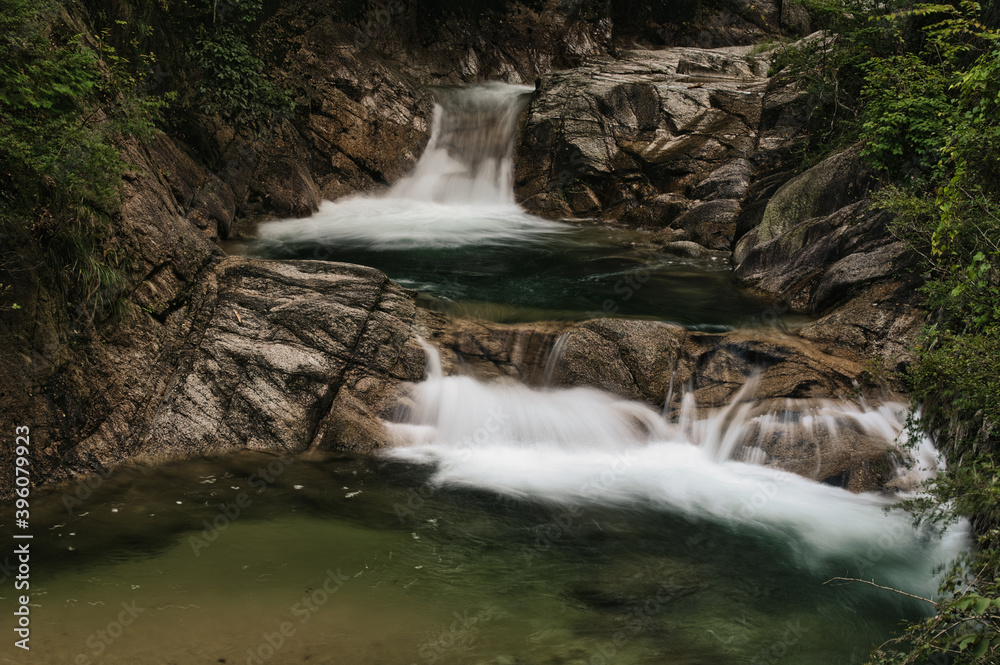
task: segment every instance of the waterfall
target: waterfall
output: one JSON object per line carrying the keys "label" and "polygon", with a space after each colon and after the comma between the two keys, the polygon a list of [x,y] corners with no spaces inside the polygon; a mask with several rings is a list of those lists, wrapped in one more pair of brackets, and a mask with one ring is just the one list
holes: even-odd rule
{"label": "waterfall", "polygon": [[414,173],[391,187],[388,198],[438,202],[448,204],[515,205],[513,190],[513,147],[518,120],[533,91],[533,87],[495,83],[488,83],[468,88],[441,88],[437,90],[430,141],[417,164]]}
{"label": "waterfall", "polygon": [[316,245],[315,258],[324,258],[323,247],[349,247],[381,251],[421,248],[441,249],[475,245],[505,245],[541,241],[566,232],[572,227],[526,214],[515,202],[513,188],[513,148],[519,119],[533,88],[500,83],[489,83],[461,88],[437,88],[430,140],[411,175],[402,179],[381,196],[358,195],[322,203],[317,213],[307,218],[267,222],[258,227],[258,240],[265,245]]}
{"label": "waterfall", "polygon": [[[759,529],[785,537],[809,562],[850,561],[879,543],[882,579],[929,594],[934,589],[934,569],[954,557],[965,544],[965,526],[954,528],[940,541],[912,527],[907,514],[885,511],[897,498],[880,494],[857,494],[758,463],[765,457],[758,446],[781,431],[790,436],[810,436],[823,429],[829,437],[847,429],[882,438],[888,448],[905,436],[903,405],[890,404],[877,408],[829,400],[785,402],[777,412],[753,400],[753,382],[748,383],[727,406],[699,414],[689,392],[675,422],[667,419],[655,409],[590,388],[537,389],[513,382],[483,382],[467,376],[443,376],[437,351],[428,346],[428,379],[413,386],[410,407],[393,427],[401,444],[386,455],[413,463],[433,465],[435,484],[479,488],[523,498],[569,504],[585,503],[677,512],[694,519],[708,519],[730,528]],[[934,472],[933,454],[906,472],[925,478]],[[923,443],[920,454],[933,453],[929,442]]]}

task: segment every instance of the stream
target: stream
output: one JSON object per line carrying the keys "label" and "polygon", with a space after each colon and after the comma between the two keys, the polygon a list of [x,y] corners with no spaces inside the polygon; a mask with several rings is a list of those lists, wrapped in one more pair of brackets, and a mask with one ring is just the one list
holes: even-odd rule
{"label": "stream", "polygon": [[[752,403],[752,387],[729,407],[701,415],[691,408],[672,415],[589,388],[558,389],[443,375],[435,350],[427,346],[427,375],[390,425],[401,444],[373,459],[245,454],[126,469],[38,495],[33,502],[33,663],[228,663],[553,665],[728,664],[840,665],[861,662],[905,620],[923,616],[926,602],[834,577],[859,577],[920,595],[933,595],[940,570],[968,545],[964,524],[940,533],[915,528],[890,494],[855,494],[757,463],[753,447],[738,446],[747,433],[793,428],[834,437],[841,427],[883,438],[887,447],[905,440],[905,406],[812,402],[787,412],[761,414],[739,406]],[[696,329],[752,325],[771,304],[733,287],[725,260],[662,256],[626,231],[532,217],[513,201],[513,136],[531,88],[490,84],[459,90],[439,89],[431,140],[412,175],[382,194],[328,202],[310,219],[265,222],[246,253],[272,259],[315,258],[371,264],[420,294],[421,303],[446,312],[501,321],[576,320],[611,314],[676,322]],[[929,441],[919,441],[913,466],[897,472],[927,478],[939,463]]]}

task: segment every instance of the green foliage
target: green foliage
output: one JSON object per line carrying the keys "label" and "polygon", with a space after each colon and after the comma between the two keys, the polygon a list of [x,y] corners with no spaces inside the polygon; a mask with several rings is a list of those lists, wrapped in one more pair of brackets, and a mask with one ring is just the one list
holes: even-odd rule
{"label": "green foliage", "polygon": [[188,86],[194,92],[183,100],[188,109],[210,115],[217,114],[238,127],[260,128],[276,115],[291,109],[291,98],[266,79],[264,62],[252,53],[253,29],[262,18],[263,0],[228,0],[221,5],[215,0],[183,0],[170,8],[170,21],[184,38],[187,56],[200,73],[199,79]]}
{"label": "green foliage", "polygon": [[[51,274],[56,275],[71,310],[99,320],[127,311],[125,293],[132,260],[118,243],[114,229],[123,178],[132,167],[121,157],[122,138],[150,136],[165,111],[214,114],[232,123],[240,131],[254,131],[291,106],[288,96],[266,79],[264,63],[252,53],[252,35],[263,14],[263,0],[118,0],[108,3],[92,3],[91,16],[98,26],[94,35],[78,35],[65,25],[73,22],[55,1],[0,0],[0,215],[5,222],[28,229],[33,240],[43,249]],[[151,84],[149,72],[164,72],[150,50],[158,48],[171,58],[170,66],[183,73]],[[166,93],[154,96],[148,93],[155,87]]]}
{"label": "green foliage", "polygon": [[104,318],[122,310],[127,258],[109,239],[109,227],[118,205],[121,177],[130,167],[122,158],[116,139],[123,134],[140,135],[150,133],[164,101],[135,95],[136,79],[128,75],[128,65],[98,38],[88,46],[80,35],[71,35],[50,27],[51,17],[22,0],[0,0],[0,9],[9,38],[0,43],[0,163],[6,165],[0,174],[0,213],[7,224],[19,224],[29,229],[32,237],[47,251],[47,258],[69,301],[93,317]]}
{"label": "green foliage", "polygon": [[[956,562],[947,573],[939,589],[940,596],[932,616],[908,625],[904,633],[880,646],[872,655],[872,662],[884,665],[914,665],[920,663],[952,663],[956,665],[993,665],[1000,656],[1000,579],[996,572],[1000,567],[1000,531],[996,526],[1000,521],[1000,468],[992,455],[968,451],[959,462],[936,479],[929,496],[906,502],[905,506],[926,521],[942,524],[952,521],[959,515],[974,515],[978,534],[976,549]],[[992,351],[996,353],[1000,348],[994,338]],[[957,420],[955,426],[961,429],[963,425]]]}
{"label": "green foliage", "polygon": [[206,34],[195,42],[191,52],[194,61],[204,72],[204,76],[198,86],[195,101],[200,112],[211,115],[218,114],[237,125],[248,124],[256,127],[262,125],[280,112],[291,110],[291,99],[263,77],[263,62],[252,54],[247,43],[233,32],[222,30],[210,35]]}
{"label": "green foliage", "polygon": [[827,38],[789,49],[777,60],[777,67],[800,79],[816,108],[810,119],[813,156],[831,147],[861,141],[863,157],[882,175],[885,185],[875,203],[895,214],[894,232],[923,257],[921,291],[931,320],[908,378],[915,406],[912,441],[929,432],[947,458],[948,469],[937,477],[924,497],[904,503],[918,520],[942,525],[964,516],[973,520],[978,546],[946,575],[932,617],[910,624],[902,634],[873,652],[871,662],[898,665],[924,663],[986,664],[1000,661],[1000,330],[1000,33],[981,18],[980,4],[965,0],[955,4],[895,4],[863,7],[853,3],[809,4],[815,22],[831,31]]}
{"label": "green foliage", "polygon": [[[147,89],[174,93],[170,109],[182,125],[184,115],[193,113],[219,116],[239,131],[253,132],[270,123],[274,117],[291,109],[291,97],[268,79],[268,66],[257,54],[261,52],[257,32],[266,16],[264,0],[116,0],[110,3],[99,0],[84,0],[96,24],[106,30],[107,41],[134,62],[145,66],[135,68]],[[142,61],[145,50],[158,54],[156,63]],[[272,10],[276,3],[268,3]]]}
{"label": "green foliage", "polygon": [[872,58],[864,67],[866,84],[860,98],[864,108],[861,132],[864,143],[861,154],[879,169],[897,177],[926,173],[939,167],[941,151],[949,136],[954,114],[949,95],[950,78],[941,67],[926,63],[915,53]]}
{"label": "green foliage", "polygon": [[[831,151],[856,142],[860,129],[859,118],[865,102],[863,95],[866,72],[872,58],[888,57],[905,52],[908,35],[883,22],[867,20],[872,11],[868,3],[850,0],[845,2],[805,2],[814,23],[827,31],[825,37],[799,41],[779,51],[772,64],[771,74],[794,77],[807,95],[809,140],[806,161],[815,161]],[[904,3],[892,1],[878,5],[884,13],[900,7]]]}
{"label": "green foliage", "polygon": [[935,437],[950,466],[930,484],[928,496],[905,504],[921,520],[942,524],[960,517],[970,517],[977,533],[977,548],[947,574],[932,617],[908,626],[905,633],[873,653],[873,663],[907,664],[927,662],[994,663],[1000,658],[1000,446],[1000,163],[1000,33],[981,22],[978,3],[962,2],[956,5],[919,5],[887,15],[881,22],[903,31],[918,25],[923,38],[906,40],[905,52],[873,58],[866,66],[861,133],[864,154],[889,182],[876,203],[896,214],[895,232],[923,256],[924,285],[922,291],[931,320],[909,378],[914,403],[920,406],[912,426]]}

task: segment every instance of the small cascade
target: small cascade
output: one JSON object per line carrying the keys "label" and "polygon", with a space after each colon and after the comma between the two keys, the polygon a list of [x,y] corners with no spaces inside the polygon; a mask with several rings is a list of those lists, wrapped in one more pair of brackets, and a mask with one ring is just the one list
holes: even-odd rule
{"label": "small cascade", "polygon": [[[923,438],[908,452],[909,437],[905,425],[906,405],[890,402],[872,408],[867,403],[830,399],[755,399],[760,375],[752,375],[726,405],[712,409],[698,409],[693,392],[685,392],[673,419],[644,404],[619,398],[595,388],[551,388],[551,373],[568,335],[558,336],[545,363],[540,389],[511,380],[485,382],[470,376],[444,376],[438,350],[422,341],[427,357],[427,380],[412,386],[411,407],[402,422],[394,424],[408,444],[406,430],[423,432],[421,442],[455,446],[500,443],[526,448],[609,449],[633,448],[661,440],[695,446],[716,465],[732,461],[765,463],[795,443],[807,442],[812,447],[860,436],[869,438],[887,450],[895,450],[896,472],[900,479],[895,488],[915,489],[919,483],[933,477],[943,463],[929,439]],[[480,425],[493,420],[496,424],[487,431]]]}
{"label": "small cascade", "polygon": [[923,437],[910,449],[910,438],[906,426],[907,405],[890,401],[873,408],[863,400],[856,402],[833,399],[791,399],[755,400],[760,377],[753,374],[727,404],[720,408],[707,410],[699,416],[692,393],[685,393],[678,413],[676,430],[683,439],[702,448],[717,462],[737,459],[762,463],[773,457],[787,455],[791,448],[798,446],[800,457],[803,442],[813,446],[816,471],[812,476],[818,478],[822,447],[829,448],[832,441],[840,441],[846,446],[861,439],[894,452],[892,459],[897,478],[891,485],[896,489],[914,489],[937,473],[943,462],[929,438]]}
{"label": "small cascade", "polygon": [[[888,448],[905,441],[902,405],[869,406],[828,400],[786,400],[769,403],[753,400],[754,382],[750,382],[724,407],[699,413],[691,393],[685,394],[675,422],[650,407],[589,388],[531,388],[515,382],[483,382],[467,376],[443,376],[437,351],[428,346],[428,377],[413,387],[411,407],[394,427],[401,445],[386,454],[397,459],[435,466],[433,483],[475,487],[527,498],[566,503],[643,506],[746,527],[782,530],[804,547],[803,556],[812,561],[851,556],[890,529],[907,535],[896,538],[900,584],[917,577],[925,590],[932,588],[932,568],[955,554],[964,542],[961,528],[936,544],[930,544],[901,513],[884,511],[895,499],[883,494],[856,494],[777,469],[768,461],[776,450],[773,440],[788,437],[807,442],[851,433],[876,438]],[[916,464],[908,472],[914,479],[934,473],[933,465],[920,471]],[[934,450],[928,441],[920,454]],[[931,454],[923,463],[936,463]]]}
{"label": "small cascade", "polygon": [[652,410],[640,403],[614,398],[599,390],[588,388],[542,391],[511,381],[483,382],[468,376],[443,376],[440,357],[436,349],[424,344],[428,356],[427,379],[413,387],[410,410],[405,424],[396,426],[405,437],[408,432],[423,443],[465,452],[490,445],[545,449],[615,451],[669,436],[669,426]]}
{"label": "small cascade", "polygon": [[570,333],[562,333],[556,340],[552,346],[545,363],[542,376],[542,386],[548,387],[552,385],[552,381],[555,370],[562,356],[567,342],[570,337]]}
{"label": "small cascade", "polygon": [[518,120],[533,91],[532,87],[499,83],[489,83],[461,88],[437,88],[430,140],[411,175],[401,180],[381,196],[359,195],[322,203],[318,211],[308,218],[267,222],[258,227],[259,252],[271,255],[304,246],[316,247],[314,258],[325,258],[324,247],[340,250],[346,247],[376,251],[400,251],[416,249],[448,249],[472,245],[510,245],[542,241],[567,233],[572,227],[526,214],[515,202],[513,187],[513,150]]}
{"label": "small cascade", "polygon": [[436,93],[431,140],[416,165],[415,172],[392,187],[386,198],[428,201],[456,204],[514,205],[512,152],[518,119],[533,91],[533,87],[496,83],[489,83],[469,88],[439,88]]}

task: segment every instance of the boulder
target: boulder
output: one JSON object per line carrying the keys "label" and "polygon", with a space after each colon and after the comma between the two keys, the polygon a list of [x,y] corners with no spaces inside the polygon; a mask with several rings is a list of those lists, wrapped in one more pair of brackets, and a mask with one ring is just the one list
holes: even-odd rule
{"label": "boulder", "polygon": [[872,286],[817,320],[802,327],[797,334],[830,353],[853,358],[869,364],[870,371],[887,375],[877,377],[891,381],[903,375],[908,365],[915,360],[914,345],[926,323],[926,318],[921,310],[916,296],[915,283],[912,279],[898,282],[887,281]]}
{"label": "boulder", "polygon": [[[789,427],[767,432],[751,431],[747,433],[747,445],[751,445],[765,455],[764,464],[855,492],[879,491],[896,478],[896,460],[900,454],[893,441],[865,432],[855,424],[842,422],[836,429],[821,427],[802,428]],[[787,403],[775,406],[775,413],[797,414],[792,418],[815,411],[815,404],[806,402],[801,404]]]}
{"label": "boulder", "polygon": [[682,214],[673,221],[672,226],[683,229],[690,240],[710,250],[723,251],[728,251],[731,246],[736,227],[736,220],[740,210],[739,201],[728,199],[717,199],[697,204]]}
{"label": "boulder", "polygon": [[810,34],[811,24],[809,13],[807,9],[801,4],[793,0],[781,0],[780,5],[780,21],[781,27],[795,35],[802,37]]}
{"label": "boulder", "polygon": [[259,165],[252,188],[253,192],[262,197],[270,209],[281,217],[305,217],[317,210],[322,200],[319,189],[305,165],[300,161],[278,158]]}
{"label": "boulder", "polygon": [[708,201],[723,199],[740,201],[746,196],[753,174],[753,165],[746,159],[737,159],[718,168],[692,188],[690,192],[690,198]]}
{"label": "boulder", "polygon": [[550,361],[552,384],[564,386],[593,386],[630,399],[639,399],[657,407],[677,408],[683,391],[692,391],[700,408],[716,407],[728,402],[753,375],[760,374],[756,395],[759,399],[776,398],[823,398],[842,397],[854,394],[856,382],[865,369],[857,362],[833,356],[803,339],[770,331],[735,331],[727,333],[701,333],[666,323],[619,319],[601,319],[582,323],[566,332],[557,356]]}
{"label": "boulder", "polygon": [[[740,239],[734,252],[735,276],[740,282],[785,301],[797,312],[825,313],[881,284],[915,285],[915,276],[910,272],[916,257],[907,244],[894,238],[888,228],[891,217],[887,212],[872,208],[869,201],[860,199],[826,216],[807,219],[785,229],[778,236],[760,242],[761,234],[754,229]],[[913,341],[897,340],[903,346]]]}
{"label": "boulder", "polygon": [[273,262],[230,257],[219,262],[200,283],[187,308],[175,315],[177,335],[168,340],[157,363],[138,376],[137,402],[119,404],[98,429],[73,449],[76,462],[95,459],[108,466],[127,452],[128,459],[158,462],[188,455],[219,454],[244,449],[292,452],[330,448],[355,452],[371,451],[389,440],[381,420],[395,406],[393,388],[401,382],[421,379],[425,360],[412,328],[416,308],[411,294],[392,283],[380,272],[365,267],[311,261]]}
{"label": "boulder", "polygon": [[872,181],[871,175],[863,165],[856,148],[832,156],[784,184],[773,196],[768,203],[757,231],[755,241],[761,243],[771,240],[805,220],[828,215],[847,205],[864,197]]}
{"label": "boulder", "polygon": [[[516,153],[515,193],[529,211],[548,217],[597,217],[620,220],[633,225],[661,227],[672,223],[677,215],[702,200],[740,201],[749,183],[765,84],[766,69],[747,62],[748,49],[717,49],[673,48],[656,51],[622,51],[616,59],[596,58],[581,67],[544,76],[528,109]],[[714,249],[731,249],[723,241],[733,230],[724,228],[733,221],[727,217],[716,229],[701,229],[689,240],[707,239]]]}

